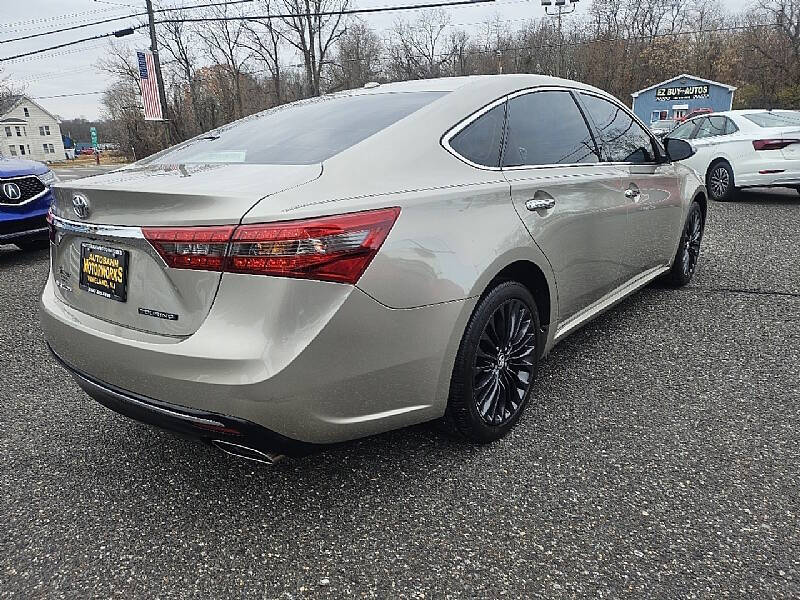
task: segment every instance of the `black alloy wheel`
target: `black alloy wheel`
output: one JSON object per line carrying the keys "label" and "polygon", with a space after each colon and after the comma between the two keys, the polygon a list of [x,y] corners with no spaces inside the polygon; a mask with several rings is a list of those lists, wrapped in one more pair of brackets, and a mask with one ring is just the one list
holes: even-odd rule
{"label": "black alloy wheel", "polygon": [[500,281],[486,292],[476,306],[464,333],[455,362],[451,383],[450,395],[443,423],[448,431],[477,443],[487,443],[503,437],[517,423],[529,401],[538,366],[540,337],[539,315],[534,298],[526,287],[515,281]]}
{"label": "black alloy wheel", "polygon": [[704,230],[704,217],[701,207],[697,202],[693,202],[688,213],[675,259],[672,268],[667,274],[667,281],[676,286],[683,286],[690,282],[696,270],[700,254]]}
{"label": "black alloy wheel", "polygon": [[511,299],[506,301],[496,309],[486,324],[478,344],[473,367],[473,386],[475,406],[486,424],[496,426],[506,423],[517,414],[531,384],[534,367],[536,346],[536,333],[533,327],[533,318],[530,310],[521,300]]}

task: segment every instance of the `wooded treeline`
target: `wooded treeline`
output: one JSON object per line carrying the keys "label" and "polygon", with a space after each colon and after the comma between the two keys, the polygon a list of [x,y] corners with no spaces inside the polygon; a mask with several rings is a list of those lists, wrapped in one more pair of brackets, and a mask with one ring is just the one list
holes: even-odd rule
{"label": "wooded treeline", "polygon": [[[684,72],[738,86],[736,107],[771,107],[800,108],[800,0],[755,0],[748,10],[733,14],[718,0],[592,0],[588,15],[565,17],[560,33],[555,19],[543,17],[538,3],[531,2],[532,19],[511,21],[496,17],[476,28],[459,25],[453,18],[468,16],[470,11],[430,10],[413,14],[412,18],[398,18],[389,30],[375,30],[357,16],[315,15],[348,9],[350,0],[258,0],[253,4],[211,7],[204,17],[228,20],[167,22],[158,26],[161,62],[164,72],[172,141],[176,142],[260,110],[297,99],[360,86],[364,83],[491,73],[541,73],[579,80],[609,91],[629,105],[630,93]],[[140,158],[166,146],[165,127],[142,120],[134,51],[116,44],[98,66],[116,78],[102,99],[113,140]],[[237,20],[230,17],[267,14],[300,16]],[[172,20],[190,16],[171,12]]]}

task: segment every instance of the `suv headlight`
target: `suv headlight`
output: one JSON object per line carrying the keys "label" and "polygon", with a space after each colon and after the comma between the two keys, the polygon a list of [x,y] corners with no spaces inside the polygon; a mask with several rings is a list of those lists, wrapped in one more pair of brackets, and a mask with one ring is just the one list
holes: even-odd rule
{"label": "suv headlight", "polygon": [[58,177],[56,175],[52,170],[48,170],[47,172],[43,174],[37,175],[37,178],[48,188],[59,181]]}

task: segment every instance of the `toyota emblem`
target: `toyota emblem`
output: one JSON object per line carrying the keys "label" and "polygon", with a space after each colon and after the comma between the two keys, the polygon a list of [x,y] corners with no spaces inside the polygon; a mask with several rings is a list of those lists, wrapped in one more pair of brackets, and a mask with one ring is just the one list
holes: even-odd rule
{"label": "toyota emblem", "polygon": [[90,211],[88,199],[84,196],[80,194],[75,194],[72,199],[73,210],[76,216],[82,219],[86,219],[89,215]]}
{"label": "toyota emblem", "polygon": [[14,201],[21,199],[21,193],[20,189],[18,185],[14,183],[4,183],[2,186],[2,190],[7,199]]}

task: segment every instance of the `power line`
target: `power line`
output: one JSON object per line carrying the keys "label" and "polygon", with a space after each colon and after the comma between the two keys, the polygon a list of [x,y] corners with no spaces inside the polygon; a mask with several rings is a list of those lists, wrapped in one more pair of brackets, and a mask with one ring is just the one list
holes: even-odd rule
{"label": "power line", "polygon": [[19,37],[5,40],[0,40],[0,44],[10,43],[64,32],[113,22],[145,15],[148,13],[137,13],[134,14],[111,18],[99,21],[67,27]]}
{"label": "power line", "polygon": [[47,96],[32,97],[32,99],[47,99],[62,98],[79,96],[94,95],[106,93],[103,91],[95,91],[93,92],[85,92],[66,94]]}
{"label": "power line", "polygon": [[56,21],[73,20],[86,15],[119,11],[119,8],[101,8],[84,11],[64,14],[25,20],[8,23],[0,23],[0,29],[15,28],[11,31],[18,31],[21,26],[24,29],[39,28],[50,22]]}
{"label": "power line", "polygon": [[[74,30],[108,23],[147,15],[147,12],[141,12],[113,18],[56,29],[5,40],[0,40],[0,44],[10,43]],[[157,9],[152,12],[156,13],[171,12],[175,11],[202,8],[218,6],[240,4],[253,2],[255,0],[234,0],[225,2],[214,2],[197,5]]]}
{"label": "power line", "polygon": [[[460,6],[492,3],[497,0],[448,0],[450,1],[399,6],[391,6],[356,9],[347,9],[339,11],[322,11],[314,13],[293,13],[266,15],[223,17],[213,17],[168,19],[156,21],[155,24],[172,23],[222,21],[241,20],[269,20],[277,18],[302,18],[312,16],[328,16],[386,12],[395,11],[416,10],[449,6],[453,7]],[[84,42],[111,37],[124,37],[143,27],[145,24],[137,24],[121,30],[93,36],[45,48],[0,58],[0,62],[13,60]],[[253,0],[236,0],[236,2],[226,2],[221,4],[232,4],[238,2],[248,2]],[[197,8],[209,5],[197,5],[192,7],[181,7],[184,8]],[[179,9],[159,9],[159,12]],[[29,37],[36,37],[44,34],[37,34]],[[137,14],[125,18],[141,16]],[[221,3],[211,3],[217,6]]]}
{"label": "power line", "polygon": [[39,55],[7,61],[7,62],[20,63],[46,59],[48,60],[55,57],[78,53],[82,53],[87,51],[105,47],[105,43],[101,42],[102,43],[93,44],[86,46],[65,49],[58,51],[49,53],[45,55]]}
{"label": "power line", "polygon": [[199,22],[240,21],[257,21],[270,20],[278,18],[302,18],[320,16],[334,16],[356,14],[363,14],[426,9],[442,7],[453,7],[491,3],[495,3],[498,0],[450,0],[442,2],[417,4],[401,6],[387,6],[381,7],[348,9],[333,11],[326,11],[299,13],[291,13],[222,17],[205,17],[174,19],[166,19],[155,22],[159,24],[170,23]]}
{"label": "power line", "polygon": [[0,62],[11,61],[21,58],[43,53],[49,51],[63,48],[84,42],[113,37],[121,37],[132,34],[138,29],[144,26],[140,24],[118,31],[97,35],[68,42],[45,48],[14,55],[0,59]]}

